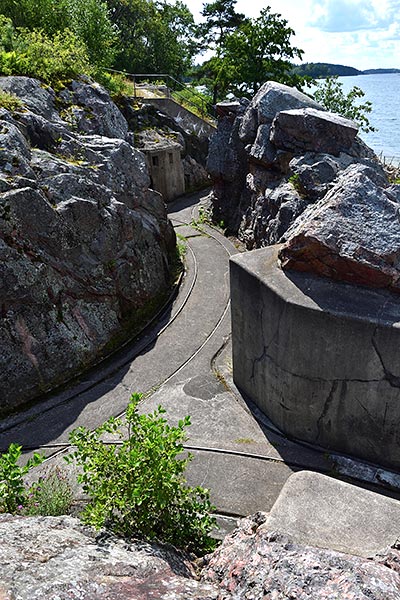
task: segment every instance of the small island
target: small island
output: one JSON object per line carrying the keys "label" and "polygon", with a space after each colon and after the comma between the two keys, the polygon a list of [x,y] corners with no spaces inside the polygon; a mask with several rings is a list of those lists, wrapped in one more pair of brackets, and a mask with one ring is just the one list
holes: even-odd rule
{"label": "small island", "polygon": [[310,62],[294,66],[294,73],[301,76],[308,76],[314,78],[322,78],[332,76],[351,76],[377,74],[400,73],[400,69],[392,68],[383,68],[375,69],[359,70],[353,67],[338,64],[324,63],[320,62],[316,63]]}

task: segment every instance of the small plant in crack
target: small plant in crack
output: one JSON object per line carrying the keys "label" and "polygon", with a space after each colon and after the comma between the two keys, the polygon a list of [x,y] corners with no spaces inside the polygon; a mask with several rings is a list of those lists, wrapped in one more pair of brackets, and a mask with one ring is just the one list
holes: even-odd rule
{"label": "small plant in crack", "polygon": [[190,225],[195,228],[199,228],[201,225],[205,224],[210,223],[210,221],[209,216],[207,211],[204,207],[200,206],[198,210],[198,215],[197,219],[193,218],[192,219]]}
{"label": "small plant in crack", "polygon": [[[111,418],[95,430],[79,427],[70,434],[70,442],[77,449],[67,458],[67,462],[75,461],[81,472],[77,479],[90,500],[82,516],[85,522],[99,528],[106,526],[117,534],[129,537],[139,537],[149,540],[155,539],[173,544],[180,548],[197,553],[208,552],[216,546],[209,534],[215,526],[215,518],[209,513],[215,508],[211,505],[208,490],[201,487],[192,488],[187,485],[184,473],[192,455],[181,456],[184,450],[183,442],[187,439],[185,428],[190,425],[190,417],[185,417],[175,426],[169,425],[164,416],[165,410],[160,406],[151,414],[140,414],[138,408],[142,395],[134,393],[127,408],[125,422],[118,418]],[[113,444],[103,443],[104,436],[116,440]]]}

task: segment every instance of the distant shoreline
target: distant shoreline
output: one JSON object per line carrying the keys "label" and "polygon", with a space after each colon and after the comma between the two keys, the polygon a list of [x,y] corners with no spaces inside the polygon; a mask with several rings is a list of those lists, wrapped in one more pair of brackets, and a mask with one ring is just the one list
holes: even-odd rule
{"label": "distant shoreline", "polygon": [[400,73],[400,69],[392,68],[384,68],[360,70],[353,67],[342,65],[327,63],[306,63],[294,66],[293,71],[296,74],[302,76],[308,76],[314,78],[321,78],[333,76],[340,76],[338,77],[378,74],[387,74]]}

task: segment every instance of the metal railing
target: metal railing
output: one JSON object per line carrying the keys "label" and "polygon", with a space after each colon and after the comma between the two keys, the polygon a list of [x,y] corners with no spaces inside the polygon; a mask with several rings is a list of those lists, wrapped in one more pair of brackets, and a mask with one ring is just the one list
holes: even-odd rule
{"label": "metal railing", "polygon": [[[202,95],[191,88],[189,88],[183,83],[168,74],[134,74],[113,69],[107,69],[107,71],[120,74],[127,78],[132,80],[133,84],[134,97],[139,98],[138,91],[144,88],[156,88],[158,92],[165,95],[157,97],[171,98],[183,106],[186,104],[194,108],[201,114],[202,118],[207,118],[215,121],[216,116],[215,109],[212,103],[206,101]],[[142,81],[153,78],[159,81],[164,81],[172,82],[173,85],[168,86],[167,83],[154,85]],[[194,101],[187,97],[188,92],[198,101]],[[184,95],[177,87],[186,92]]]}

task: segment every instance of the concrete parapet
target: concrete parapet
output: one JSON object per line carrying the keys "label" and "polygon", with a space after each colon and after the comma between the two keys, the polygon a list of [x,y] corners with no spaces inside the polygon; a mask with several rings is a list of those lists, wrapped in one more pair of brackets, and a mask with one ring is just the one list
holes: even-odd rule
{"label": "concrete parapet", "polygon": [[192,133],[200,137],[208,137],[216,133],[216,127],[199,117],[176,102],[172,99],[168,98],[140,98],[140,102],[147,104],[151,104],[171,117],[188,133]]}
{"label": "concrete parapet", "polygon": [[399,538],[400,522],[400,503],[396,500],[317,473],[304,471],[290,476],[285,484],[266,521],[262,527],[263,531],[290,535],[293,540],[302,544],[324,548],[368,558],[394,545]]}
{"label": "concrete parapet", "polygon": [[277,427],[287,434],[310,443],[396,469],[400,468],[400,307],[400,296],[390,292],[352,285],[300,272],[283,271],[277,263],[279,245],[234,256],[231,260],[233,374],[236,385],[252,399]]}

